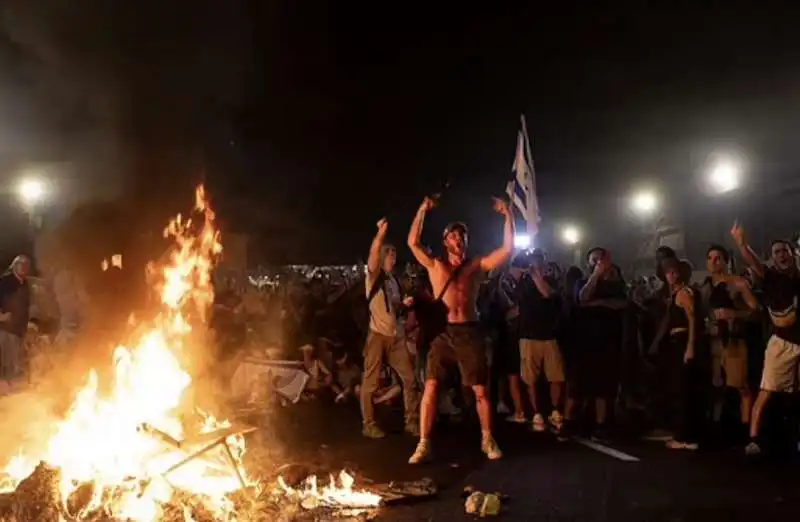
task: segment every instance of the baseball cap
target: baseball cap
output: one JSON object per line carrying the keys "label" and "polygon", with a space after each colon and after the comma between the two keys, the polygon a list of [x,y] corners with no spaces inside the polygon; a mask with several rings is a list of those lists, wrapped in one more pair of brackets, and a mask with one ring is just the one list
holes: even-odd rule
{"label": "baseball cap", "polygon": [[462,222],[455,222],[448,224],[445,228],[443,232],[443,237],[446,237],[450,233],[456,230],[460,230],[464,235],[468,235],[468,227]]}

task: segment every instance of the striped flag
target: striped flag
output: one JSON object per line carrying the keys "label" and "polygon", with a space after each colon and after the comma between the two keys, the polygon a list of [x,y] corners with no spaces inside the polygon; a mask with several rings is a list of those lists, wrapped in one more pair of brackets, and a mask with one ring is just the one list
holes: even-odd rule
{"label": "striped flag", "polygon": [[516,153],[512,171],[516,176],[508,183],[506,191],[513,204],[518,210],[526,223],[526,228],[528,235],[532,240],[538,231],[538,225],[540,221],[538,202],[535,186],[535,173],[526,126],[524,115],[521,115],[521,129],[518,133],[518,139]]}

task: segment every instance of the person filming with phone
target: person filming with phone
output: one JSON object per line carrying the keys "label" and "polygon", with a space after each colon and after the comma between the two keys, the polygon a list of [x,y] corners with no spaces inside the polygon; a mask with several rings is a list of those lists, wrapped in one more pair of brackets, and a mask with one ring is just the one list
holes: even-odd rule
{"label": "person filming with phone", "polygon": [[[582,398],[594,400],[595,418],[596,422],[593,438],[603,441],[609,437],[608,414],[619,385],[620,355],[623,331],[623,316],[627,303],[627,295],[625,283],[618,268],[612,263],[610,252],[600,247],[595,247],[588,252],[586,257],[590,275],[577,285],[578,301],[582,309],[586,337],[580,350],[581,370],[578,382]],[[567,418],[572,418],[573,412],[568,412]]]}

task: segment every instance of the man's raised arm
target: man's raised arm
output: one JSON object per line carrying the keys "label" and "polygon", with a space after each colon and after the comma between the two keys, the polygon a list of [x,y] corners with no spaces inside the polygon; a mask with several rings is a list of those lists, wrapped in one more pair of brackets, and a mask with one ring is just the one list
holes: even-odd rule
{"label": "man's raised arm", "polygon": [[411,225],[408,237],[408,245],[412,253],[418,262],[427,269],[431,269],[434,265],[434,260],[421,244],[421,239],[422,229],[424,222],[425,214],[435,206],[435,201],[431,197],[426,197],[416,213]]}
{"label": "man's raised arm", "polygon": [[498,198],[494,198],[494,210],[505,217],[504,225],[503,242],[502,246],[479,260],[480,266],[483,271],[488,272],[506,263],[513,253],[514,243],[514,222],[512,214],[506,202]]}
{"label": "man's raised arm", "polygon": [[731,230],[731,234],[742,256],[747,264],[759,278],[763,278],[765,273],[765,268],[764,264],[749,245],[745,238],[744,229],[736,222]]}
{"label": "man's raised arm", "polygon": [[371,244],[367,264],[367,269],[370,274],[375,274],[380,268],[380,250],[383,245],[388,227],[388,222],[386,218],[383,218],[377,222],[377,232]]}

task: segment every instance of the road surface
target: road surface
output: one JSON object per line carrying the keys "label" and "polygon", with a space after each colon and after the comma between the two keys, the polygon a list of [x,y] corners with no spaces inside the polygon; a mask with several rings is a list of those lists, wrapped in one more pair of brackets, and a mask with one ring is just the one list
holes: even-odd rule
{"label": "road surface", "polygon": [[464,513],[463,486],[470,484],[483,491],[498,491],[511,497],[501,521],[579,521],[640,522],[649,521],[684,522],[716,520],[758,522],[796,518],[800,504],[800,467],[792,459],[746,459],[740,449],[720,448],[692,453],[667,450],[662,442],[631,439],[599,445],[583,440],[558,441],[549,434],[534,434],[525,426],[498,423],[497,439],[506,456],[500,461],[488,462],[479,451],[479,430],[475,425],[443,426],[434,435],[435,462],[415,467],[406,463],[417,441],[402,433],[396,415],[383,423],[392,431],[386,439],[375,441],[361,436],[357,409],[300,405],[281,414],[287,454],[300,461],[309,460],[333,470],[343,467],[356,471],[357,476],[378,482],[432,477],[440,486],[440,493],[434,500],[385,509],[377,520],[394,521],[440,521],[470,519]]}

